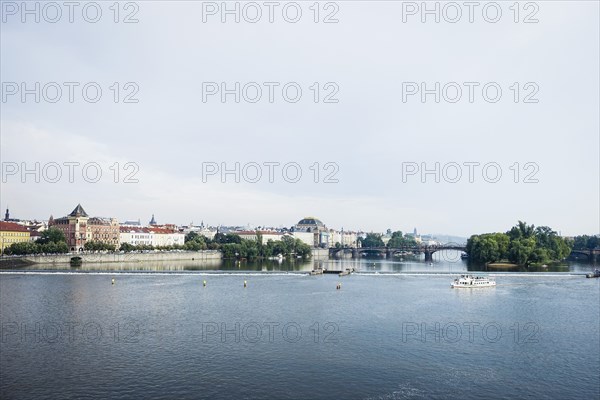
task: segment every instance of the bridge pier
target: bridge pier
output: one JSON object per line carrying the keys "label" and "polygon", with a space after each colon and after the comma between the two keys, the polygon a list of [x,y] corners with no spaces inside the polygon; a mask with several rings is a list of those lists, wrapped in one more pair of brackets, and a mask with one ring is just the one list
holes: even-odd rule
{"label": "bridge pier", "polygon": [[359,249],[353,248],[352,251],[352,258],[357,259],[355,258],[360,258],[360,254],[358,250]]}
{"label": "bridge pier", "polygon": [[425,258],[426,263],[427,261],[432,262],[433,260],[433,252],[429,251],[426,250],[425,252],[424,250]]}

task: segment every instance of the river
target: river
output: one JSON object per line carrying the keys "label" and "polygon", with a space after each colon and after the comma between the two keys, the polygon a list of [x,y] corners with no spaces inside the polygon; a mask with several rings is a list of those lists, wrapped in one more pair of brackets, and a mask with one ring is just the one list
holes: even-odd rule
{"label": "river", "polygon": [[[38,266],[0,272],[0,399],[112,398],[303,399],[472,399],[479,398],[592,399],[600,396],[600,279],[587,279],[582,275],[593,268],[588,264],[574,262],[540,272],[486,271],[497,279],[496,288],[450,289],[452,276],[476,269],[460,259],[437,257],[432,264],[414,259],[392,261],[376,259],[294,262],[220,262],[203,265],[183,262],[127,265],[93,264],[75,268],[60,266],[42,268]],[[307,276],[316,265],[331,269],[354,267],[359,272],[342,278],[335,275]]]}

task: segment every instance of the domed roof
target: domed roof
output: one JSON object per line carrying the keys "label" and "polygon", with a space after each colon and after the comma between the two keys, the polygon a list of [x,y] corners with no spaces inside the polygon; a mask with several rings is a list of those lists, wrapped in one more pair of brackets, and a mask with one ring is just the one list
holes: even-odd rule
{"label": "domed roof", "polygon": [[297,225],[300,226],[314,226],[322,228],[326,227],[325,226],[322,221],[316,218],[312,217],[305,217],[305,218],[299,221]]}

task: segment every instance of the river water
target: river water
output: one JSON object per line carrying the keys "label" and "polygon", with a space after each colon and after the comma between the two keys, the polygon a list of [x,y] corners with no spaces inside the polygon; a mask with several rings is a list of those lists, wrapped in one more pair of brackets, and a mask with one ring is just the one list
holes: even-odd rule
{"label": "river water", "polygon": [[[431,264],[418,260],[390,261],[373,259],[279,263],[181,263],[109,265],[88,265],[75,269],[63,265],[42,270],[38,267],[0,272],[0,399],[116,398],[297,399],[473,399],[477,398],[520,399],[600,399],[600,279],[586,279],[582,274],[593,269],[589,264],[576,263],[539,272],[486,271],[497,278],[496,288],[450,289],[454,275],[475,269],[462,261],[438,258]],[[335,275],[309,276],[305,273],[318,265],[331,269],[355,267],[360,272],[341,278]]]}

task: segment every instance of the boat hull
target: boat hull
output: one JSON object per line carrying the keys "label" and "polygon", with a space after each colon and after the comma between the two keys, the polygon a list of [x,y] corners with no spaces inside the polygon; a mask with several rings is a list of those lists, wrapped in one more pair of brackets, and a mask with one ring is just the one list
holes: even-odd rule
{"label": "boat hull", "polygon": [[451,286],[451,288],[462,288],[471,289],[476,288],[491,287],[495,287],[496,285],[495,283],[483,284],[466,285],[462,284],[456,284],[452,283]]}

